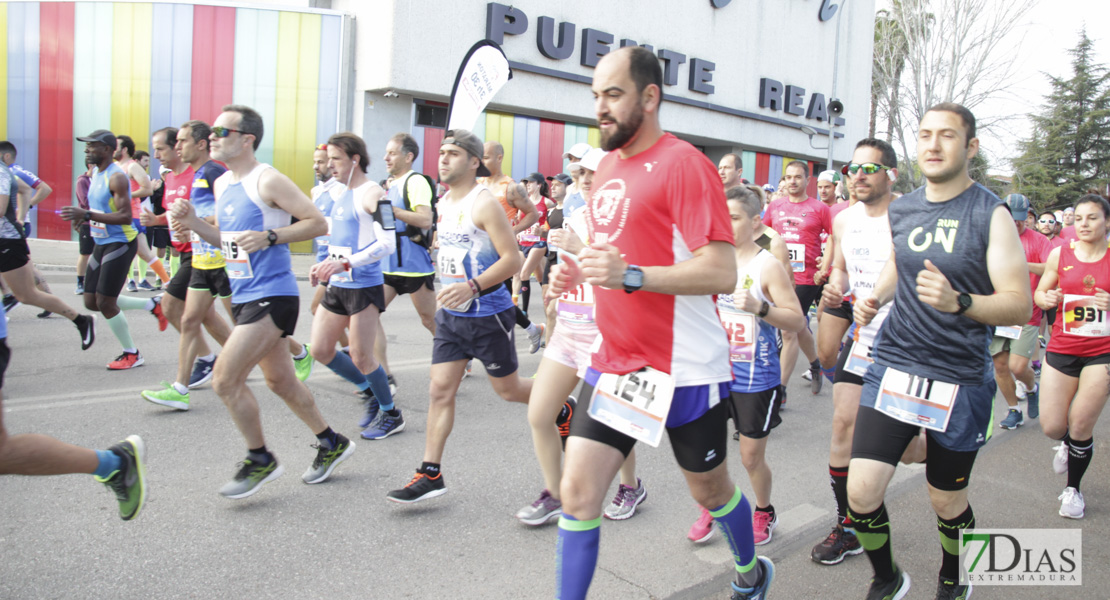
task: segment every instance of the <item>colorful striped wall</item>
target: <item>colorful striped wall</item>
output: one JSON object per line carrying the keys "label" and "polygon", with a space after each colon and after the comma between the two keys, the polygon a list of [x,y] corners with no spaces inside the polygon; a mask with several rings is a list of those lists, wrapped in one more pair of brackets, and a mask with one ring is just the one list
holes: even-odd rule
{"label": "colorful striped wall", "polygon": [[266,129],[257,157],[289,175],[307,192],[315,182],[311,166],[313,148],[337,130],[342,17],[336,14],[161,3],[99,2],[0,2],[0,138],[12,141],[19,150],[18,163],[37,174],[55,190],[40,206],[34,236],[52,239],[71,239],[71,229],[57,217],[56,210],[73,202],[73,182],[84,170],[84,146],[73,138],[103,127],[133,137],[138,148],[149,151],[151,133],[165,126],[177,126],[190,118],[212,122],[226,103],[245,104],[261,112]]}

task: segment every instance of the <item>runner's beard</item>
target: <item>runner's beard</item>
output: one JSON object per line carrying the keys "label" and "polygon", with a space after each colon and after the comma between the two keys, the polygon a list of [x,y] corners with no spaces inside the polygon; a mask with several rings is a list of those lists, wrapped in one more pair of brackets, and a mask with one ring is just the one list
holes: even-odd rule
{"label": "runner's beard", "polygon": [[633,138],[641,126],[643,121],[643,111],[637,111],[632,114],[627,122],[623,122],[612,118],[616,126],[616,130],[607,135],[604,131],[601,135],[601,147],[606,151],[612,151],[626,146]]}

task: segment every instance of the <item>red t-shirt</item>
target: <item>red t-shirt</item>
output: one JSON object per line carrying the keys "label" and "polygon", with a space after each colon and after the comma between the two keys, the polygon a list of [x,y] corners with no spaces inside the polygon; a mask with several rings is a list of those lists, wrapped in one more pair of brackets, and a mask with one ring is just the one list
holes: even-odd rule
{"label": "red t-shirt", "polygon": [[[171,171],[166,173],[163,179],[164,192],[163,205],[167,212],[167,221],[170,207],[179,199],[189,199],[191,195],[191,188],[195,175],[194,168],[190,165],[180,174],[175,174]],[[171,238],[173,246],[180,253],[191,253],[191,242],[179,242],[173,237],[174,233],[171,228]]]}
{"label": "red t-shirt", "polygon": [[[1064,324],[1071,326],[1087,321],[1106,318],[1105,314],[1088,305],[1077,307],[1065,300],[1061,305],[1054,323],[1052,334],[1047,350],[1051,352],[1073,356],[1091,357],[1110,353],[1110,336],[1091,337],[1063,332]],[[1076,256],[1070,243],[1060,246],[1058,266],[1059,279],[1058,288],[1066,295],[1094,296],[1097,289],[1110,291],[1110,250],[1100,260],[1093,263],[1081,262]]]}
{"label": "red t-shirt", "polygon": [[[608,243],[617,247],[628,264],[640,266],[671,266],[694,257],[692,252],[715,240],[735,244],[725,197],[716,168],[698,149],[668,133],[663,135],[650,149],[623,160],[617,152],[610,152],[600,162],[585,209],[589,237],[596,243]],[[629,294],[622,289],[595,288],[596,319],[601,337],[600,347],[592,356],[592,368],[603,373],[623,374],[648,366],[673,375],[676,386],[690,386],[730,381],[729,343],[712,295],[678,296],[641,291]]]}
{"label": "red t-shirt", "polygon": [[1061,240],[1061,243],[1075,240],[1079,240],[1078,239],[1074,226],[1064,226],[1061,230],[1057,237],[1057,238]]}
{"label": "red t-shirt", "polygon": [[[1042,234],[1027,227],[1019,236],[1028,263],[1045,263],[1053,247],[1048,239]],[[1041,322],[1042,312],[1034,303],[1032,317],[1027,325],[1039,326]],[[1041,276],[1030,272],[1030,283],[1032,292],[1036,290]]]}
{"label": "red t-shirt", "polygon": [[799,203],[791,202],[789,198],[781,198],[771,202],[765,212],[763,220],[764,224],[779,232],[788,248],[796,285],[815,285],[814,276],[817,271],[816,261],[821,254],[821,233],[832,233],[832,224],[829,207],[815,198],[810,197]]}

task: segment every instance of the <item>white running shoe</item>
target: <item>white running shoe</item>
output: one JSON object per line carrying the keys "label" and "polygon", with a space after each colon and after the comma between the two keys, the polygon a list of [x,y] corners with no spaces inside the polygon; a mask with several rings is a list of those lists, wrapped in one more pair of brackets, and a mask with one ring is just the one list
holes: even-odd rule
{"label": "white running shoe", "polygon": [[1081,519],[1084,515],[1085,503],[1082,494],[1076,489],[1072,487],[1066,487],[1063,492],[1059,497],[1062,503],[1058,514],[1066,518],[1077,519]]}
{"label": "white running shoe", "polygon": [[1063,474],[1067,473],[1068,467],[1068,458],[1069,452],[1067,444],[1065,442],[1061,441],[1058,446],[1052,448],[1057,451],[1053,458],[1053,468],[1056,474]]}

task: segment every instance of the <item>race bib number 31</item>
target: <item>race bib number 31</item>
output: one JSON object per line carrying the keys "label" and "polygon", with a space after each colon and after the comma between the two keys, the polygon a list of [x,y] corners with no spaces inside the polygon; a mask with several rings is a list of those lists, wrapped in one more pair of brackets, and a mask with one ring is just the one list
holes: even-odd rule
{"label": "race bib number 31", "polygon": [[958,385],[934,380],[905,373],[888,367],[881,381],[879,394],[875,405],[876,409],[900,421],[941,432],[946,430],[959,387]]}
{"label": "race bib number 31", "polygon": [[1100,337],[1110,335],[1110,328],[1107,324],[1106,317],[1106,311],[1100,310],[1095,306],[1095,296],[1066,294],[1064,298],[1063,310],[1064,314],[1063,331],[1068,334],[1089,337]]}
{"label": "race bib number 31", "polygon": [[221,247],[226,263],[225,269],[229,279],[246,279],[253,278],[253,273],[248,254],[240,249],[238,245],[234,240],[242,232],[233,232],[221,231]]}
{"label": "race bib number 31", "polygon": [[[617,431],[649,444],[654,447],[658,447],[664,431],[674,393],[674,380],[667,374],[646,366],[644,369],[623,375],[601,374],[595,386],[588,413],[595,419]],[[711,390],[717,390],[716,386],[710,385]]]}

